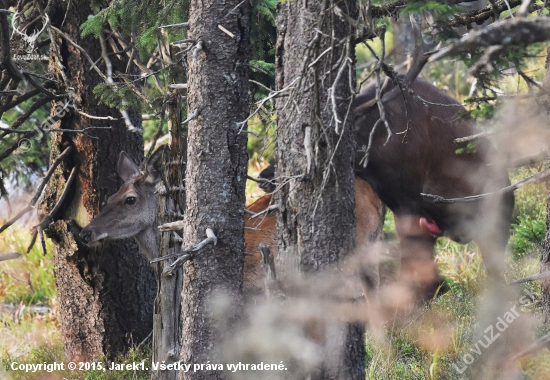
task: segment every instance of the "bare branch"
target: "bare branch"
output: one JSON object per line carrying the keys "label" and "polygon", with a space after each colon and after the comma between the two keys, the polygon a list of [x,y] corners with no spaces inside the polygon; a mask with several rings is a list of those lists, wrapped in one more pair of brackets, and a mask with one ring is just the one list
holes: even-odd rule
{"label": "bare branch", "polygon": [[[20,116],[15,120],[11,126],[10,130],[14,130],[18,128],[36,111],[51,100],[51,98],[44,97],[39,99],[33,103],[25,113]],[[1,139],[7,135],[12,132],[5,131],[0,137]]]}
{"label": "bare branch", "polygon": [[41,195],[43,190],[53,174],[58,165],[65,159],[72,150],[72,146],[69,146],[60,154],[52,164],[49,169],[44,178],[39,185],[35,194],[27,206],[14,217],[4,225],[0,229],[0,233],[12,225],[25,214],[33,209],[38,201]]}
{"label": "bare branch", "polygon": [[13,253],[1,254],[0,255],[0,262],[9,260],[14,259],[15,259],[21,256],[18,252],[11,252]]}
{"label": "bare branch", "polygon": [[182,89],[187,89],[187,83],[182,83],[184,84],[170,84],[168,87],[171,89],[181,90]]}
{"label": "bare branch", "polygon": [[193,53],[193,59],[195,62],[198,58],[198,54],[203,50],[203,41],[201,40],[199,40],[195,46]]}
{"label": "bare branch", "polygon": [[480,138],[484,138],[493,135],[494,132],[490,131],[484,131],[474,135],[466,136],[461,138],[457,138],[453,141],[458,144],[468,142],[474,141]]}
{"label": "bare branch", "polygon": [[183,230],[184,225],[184,221],[180,219],[180,221],[171,222],[160,225],[158,228],[160,232],[179,231]]}
{"label": "bare branch", "polygon": [[550,277],[550,271],[546,271],[548,272],[541,273],[534,275],[529,276],[515,280],[511,281],[508,285],[519,284],[532,281],[533,281],[545,279]]}
{"label": "bare branch", "polygon": [[200,110],[197,109],[183,121],[182,121],[181,125],[185,124],[194,119],[200,114]]}
{"label": "bare branch", "polygon": [[504,47],[513,46],[523,46],[537,42],[542,42],[550,39],[550,20],[544,16],[536,16],[528,18],[516,18],[512,20],[503,19],[496,22],[488,27],[468,33],[458,41],[443,48],[429,58],[429,62],[437,60],[449,55],[456,55],[461,53],[479,48],[487,49],[488,46],[496,45],[500,45]]}
{"label": "bare branch", "polygon": [[160,26],[159,25],[158,29],[171,28],[187,28],[189,27],[189,23],[188,22],[184,22],[184,23],[171,24]]}
{"label": "bare branch", "polygon": [[269,95],[260,101],[255,104],[259,104],[256,110],[249,115],[246,119],[240,122],[237,122],[237,126],[241,127],[239,134],[243,129],[247,122],[256,115],[267,101],[269,101],[279,95],[290,90],[295,83],[300,79],[300,77],[296,77],[290,84],[284,88],[280,90],[271,92]]}
{"label": "bare branch", "polygon": [[72,150],[72,146],[68,146],[54,161],[51,165],[49,169],[44,178],[40,184],[34,196],[31,200],[29,204],[32,208],[35,206],[42,193],[43,190],[59,164],[64,161],[66,157],[70,154]]}
{"label": "bare branch", "polygon": [[536,340],[525,349],[512,357],[511,359],[512,361],[516,361],[523,357],[527,355],[533,354],[549,346],[550,344],[550,333],[548,333],[543,336],[539,338]]}
{"label": "bare branch", "polygon": [[213,231],[209,228],[207,228],[206,231],[207,238],[191,249],[187,251],[182,251],[178,253],[171,255],[164,256],[160,258],[155,259],[150,262],[151,263],[159,262],[178,257],[178,259],[164,268],[162,275],[167,277],[172,275],[174,270],[181,266],[185,262],[193,258],[194,252],[198,251],[208,244],[217,245],[217,238]]}
{"label": "bare branch", "polygon": [[70,44],[74,47],[81,51],[89,62],[91,66],[100,76],[103,80],[107,81],[107,79],[103,72],[99,69],[86,51],[86,50],[81,47],[70,39],[67,35],[60,30],[53,26],[50,27],[55,31],[62,37]]}
{"label": "bare branch", "polygon": [[45,228],[49,223],[43,221],[46,219],[53,220],[54,216],[58,212],[66,198],[71,186],[75,179],[77,174],[78,168],[77,164],[71,171],[64,188],[62,193],[53,209],[50,212],[39,225]]}
{"label": "bare branch", "polygon": [[[104,117],[91,115],[74,107],[77,113],[81,114],[80,115],[90,119],[97,120],[110,120],[114,121],[118,120],[118,119],[111,116],[106,116]],[[111,129],[111,127],[90,127],[85,129],[94,128],[107,128]]]}
{"label": "bare branch", "polygon": [[222,25],[218,24],[218,28],[223,32],[232,38],[233,38],[235,37],[236,36],[224,27]]}
{"label": "bare branch", "polygon": [[27,205],[24,209],[17,214],[0,228],[0,233],[1,233],[12,225],[18,220],[25,214],[34,208],[29,205]]}
{"label": "bare branch", "polygon": [[495,192],[488,193],[472,196],[461,198],[449,198],[449,199],[436,195],[421,193],[421,196],[428,198],[431,202],[436,203],[457,203],[478,201],[479,200],[491,196],[502,195],[513,191],[528,184],[537,183],[541,182],[545,180],[550,177],[550,169],[545,170],[545,171],[537,173],[509,186],[503,188]]}
{"label": "bare branch", "polygon": [[452,27],[464,26],[468,26],[473,23],[480,24],[492,17],[496,20],[499,20],[500,13],[511,10],[522,3],[522,0],[501,0],[497,1],[492,1],[491,4],[481,9],[471,11],[465,14],[456,14],[447,24]]}

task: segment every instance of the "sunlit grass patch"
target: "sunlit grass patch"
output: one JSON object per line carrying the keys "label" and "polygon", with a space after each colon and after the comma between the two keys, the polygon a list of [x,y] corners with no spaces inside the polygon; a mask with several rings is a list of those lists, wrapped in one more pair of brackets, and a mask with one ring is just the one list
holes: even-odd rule
{"label": "sunlit grass patch", "polygon": [[17,303],[22,302],[27,305],[40,302],[46,304],[57,295],[55,283],[53,263],[51,256],[52,246],[49,240],[46,241],[46,247],[50,254],[44,256],[39,242],[37,242],[28,254],[26,253],[27,247],[31,241],[31,235],[30,231],[22,229],[18,225],[14,225],[0,235],[0,252],[18,252],[23,255],[17,259],[0,262],[0,303]]}
{"label": "sunlit grass patch", "polygon": [[57,293],[55,283],[53,264],[51,257],[51,242],[47,240],[47,247],[50,254],[44,256],[41,249],[40,244],[36,244],[27,255],[26,248],[31,240],[31,233],[16,224],[0,235],[0,252],[18,252],[23,255],[16,259],[0,262],[0,356],[19,357],[42,345],[59,344],[61,340],[57,313],[56,300]]}
{"label": "sunlit grass patch", "polygon": [[461,378],[453,366],[460,358],[461,354],[468,349],[477,325],[477,318],[476,311],[478,298],[477,287],[465,282],[457,282],[449,291],[433,300],[423,308],[411,315],[403,325],[389,328],[382,343],[368,333],[367,340],[367,379],[456,379]]}
{"label": "sunlit grass patch", "polygon": [[436,250],[436,260],[440,273],[447,281],[448,285],[453,286],[458,283],[462,285],[465,289],[469,289],[473,291],[477,291],[479,277],[483,275],[484,271],[482,258],[476,245],[472,243],[465,245],[459,244],[448,239],[438,239]]}
{"label": "sunlit grass patch", "polygon": [[0,341],[0,357],[18,357],[27,354],[41,345],[61,344],[61,337],[57,309],[54,304],[52,308],[45,308],[39,312],[30,307],[21,304],[10,307],[8,311],[6,307],[0,309],[0,335],[2,338]]}

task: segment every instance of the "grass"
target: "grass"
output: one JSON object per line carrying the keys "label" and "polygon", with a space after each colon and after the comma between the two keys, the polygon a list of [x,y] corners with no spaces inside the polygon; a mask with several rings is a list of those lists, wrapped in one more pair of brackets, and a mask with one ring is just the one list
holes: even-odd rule
{"label": "grass", "polygon": [[[475,333],[478,326],[478,305],[485,275],[483,263],[476,244],[461,245],[446,239],[438,239],[436,258],[440,272],[451,289],[446,293],[432,301],[419,313],[411,317],[406,325],[387,329],[385,340],[379,341],[372,335],[367,336],[367,379],[464,379],[466,374],[460,375],[452,365],[460,362],[463,356],[475,342]],[[546,226],[545,222],[546,190],[542,184],[523,187],[516,192],[516,208],[514,222],[512,226],[506,276],[507,281],[538,273],[540,252]],[[523,379],[550,379],[550,350],[546,349],[535,355],[524,358],[520,363]],[[526,308],[535,316],[540,316],[540,282],[535,281],[522,284],[520,290],[524,294],[528,292],[536,295],[534,302]],[[516,170],[511,175],[513,183],[532,174],[540,169],[535,167]],[[389,211],[384,228],[386,238],[396,238],[392,215]],[[536,333],[537,337],[547,333],[550,327],[541,325]]]}
{"label": "grass", "polygon": [[[0,263],[0,302],[9,303],[22,303],[27,305],[41,303],[46,304],[56,296],[55,280],[53,274],[53,262],[50,255],[44,256],[39,243],[35,244],[28,254],[26,253],[27,247],[31,240],[31,236],[30,232],[16,225],[11,227],[8,231],[0,235],[0,252],[16,252],[23,253],[23,256],[17,259]],[[51,243],[48,241],[46,245],[50,253],[52,249]]]}
{"label": "grass", "polygon": [[[31,240],[30,232],[16,225],[0,235],[0,252],[19,252],[24,254],[17,259],[0,262],[0,337],[0,356],[18,357],[27,354],[41,345],[56,344],[61,344],[56,303],[56,290],[51,255],[44,256],[38,243],[26,254],[26,248]],[[32,307],[41,306],[40,314]],[[49,241],[46,246],[50,252],[52,248]]]}

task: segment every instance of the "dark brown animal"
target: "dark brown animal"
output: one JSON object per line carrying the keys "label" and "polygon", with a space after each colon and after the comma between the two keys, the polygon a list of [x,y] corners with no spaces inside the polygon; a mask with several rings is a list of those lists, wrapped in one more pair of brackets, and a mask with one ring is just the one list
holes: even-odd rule
{"label": "dark brown animal", "polygon": [[[402,259],[401,276],[405,281],[420,287],[426,299],[432,296],[440,279],[433,258],[435,241],[438,236],[446,236],[462,244],[474,240],[480,247],[487,269],[498,273],[503,265],[486,252],[497,250],[504,252],[507,243],[514,204],[514,197],[512,193],[473,202],[435,203],[420,193],[439,195],[446,198],[458,198],[496,191],[510,184],[507,169],[490,164],[494,150],[486,138],[475,139],[474,146],[455,143],[454,139],[480,133],[473,121],[466,117],[465,109],[455,100],[436,87],[423,80],[417,79],[409,86],[413,93],[406,91],[383,103],[386,118],[392,133],[388,143],[385,125],[381,122],[373,133],[373,128],[381,116],[377,105],[369,106],[376,94],[376,87],[373,83],[356,97],[356,141],[359,148],[355,174],[369,183],[380,198],[395,214],[397,231],[399,235]],[[366,168],[359,164],[364,157],[371,133],[373,134]],[[491,202],[495,207],[490,210],[486,202]],[[385,90],[387,94],[393,88],[391,84]]]}

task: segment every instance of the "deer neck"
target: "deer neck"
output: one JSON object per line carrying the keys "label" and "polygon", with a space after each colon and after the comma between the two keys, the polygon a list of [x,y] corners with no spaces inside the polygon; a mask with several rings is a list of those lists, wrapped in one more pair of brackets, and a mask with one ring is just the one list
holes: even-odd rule
{"label": "deer neck", "polygon": [[[153,224],[149,227],[139,232],[135,237],[137,243],[141,252],[145,255],[148,261],[158,257],[158,255],[160,244],[160,233],[158,227],[160,223],[158,214],[156,213],[155,219]],[[158,209],[158,196],[157,197],[157,207],[154,209]]]}

